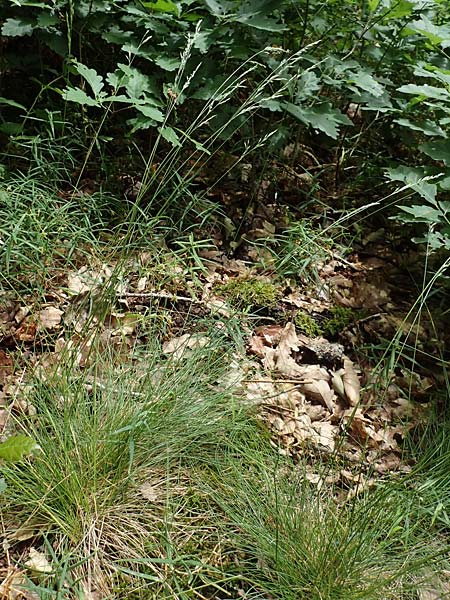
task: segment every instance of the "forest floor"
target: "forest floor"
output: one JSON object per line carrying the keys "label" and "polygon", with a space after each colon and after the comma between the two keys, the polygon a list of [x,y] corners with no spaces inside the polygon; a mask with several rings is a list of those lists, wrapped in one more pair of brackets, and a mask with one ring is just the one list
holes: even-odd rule
{"label": "forest floor", "polygon": [[[17,280],[7,280],[0,298],[1,345],[0,350],[0,423],[3,440],[34,441],[32,454],[13,446],[3,454],[3,550],[0,595],[5,598],[249,598],[343,598],[413,598],[429,600],[450,596],[446,527],[448,479],[444,463],[445,441],[433,437],[447,381],[442,357],[448,333],[420,301],[424,255],[401,241],[388,239],[383,228],[365,231],[358,239],[316,232],[305,219],[282,234],[285,207],[266,195],[264,182],[250,205],[233,182],[234,190],[221,189],[220,200],[232,229],[216,228],[178,244],[159,235],[132,247],[127,233],[95,243],[83,239],[68,253],[65,235],[53,242],[51,257],[40,262],[25,247]],[[4,197],[17,193],[5,184]]]}

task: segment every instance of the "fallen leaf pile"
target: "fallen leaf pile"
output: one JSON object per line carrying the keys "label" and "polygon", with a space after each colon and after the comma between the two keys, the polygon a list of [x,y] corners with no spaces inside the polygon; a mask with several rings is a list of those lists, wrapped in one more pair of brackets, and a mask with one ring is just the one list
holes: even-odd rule
{"label": "fallen leaf pile", "polygon": [[322,338],[309,338],[296,332],[294,324],[289,322],[286,326],[270,325],[257,328],[249,343],[249,352],[259,360],[259,368],[251,379],[246,381],[245,390],[248,400],[259,405],[263,416],[271,428],[274,443],[282,453],[295,457],[313,451],[324,455],[336,452],[350,464],[365,465],[367,470],[380,474],[396,470],[409,471],[409,466],[402,461],[402,442],[408,430],[423,415],[423,408],[415,405],[399,395],[396,387],[376,404],[370,401],[370,394],[362,392],[358,370],[339,344],[332,344]]}

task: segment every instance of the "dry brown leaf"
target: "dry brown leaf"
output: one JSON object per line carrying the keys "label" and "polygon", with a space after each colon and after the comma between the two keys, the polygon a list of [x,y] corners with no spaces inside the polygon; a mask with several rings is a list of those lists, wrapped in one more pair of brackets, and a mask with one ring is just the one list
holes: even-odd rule
{"label": "dry brown leaf", "polygon": [[40,330],[44,329],[49,330],[56,328],[60,324],[62,319],[63,311],[53,306],[49,306],[39,312],[38,319],[38,329]]}
{"label": "dry brown leaf", "polygon": [[318,443],[322,446],[327,448],[333,452],[335,448],[335,440],[338,433],[338,428],[327,421],[317,422],[312,423],[312,428],[317,432],[319,436]]}
{"label": "dry brown leaf", "polygon": [[25,566],[29,569],[36,572],[41,573],[50,573],[53,571],[53,567],[51,565],[48,561],[44,553],[38,551],[34,548],[32,546],[29,550],[29,554],[30,558],[25,562]]}
{"label": "dry brown leaf", "polygon": [[281,417],[277,416],[273,418],[272,422],[272,426],[275,430],[281,434],[283,432],[284,426],[285,425],[284,421]]}
{"label": "dry brown leaf", "polygon": [[155,502],[158,500],[159,496],[158,492],[154,485],[149,481],[147,481],[142,484],[139,489],[140,494],[146,499],[151,502]]}
{"label": "dry brown leaf", "polygon": [[14,367],[14,362],[11,355],[7,354],[4,350],[0,349],[0,384],[2,384],[6,379],[9,376],[13,373]]}
{"label": "dry brown leaf", "polygon": [[317,379],[302,385],[302,390],[308,398],[309,398],[324,405],[332,414],[335,406],[335,396],[334,392],[330,387],[328,383],[325,379]]}
{"label": "dry brown leaf", "polygon": [[[271,424],[273,429],[276,431],[277,435],[288,436],[292,435],[296,428],[296,420],[288,417],[284,419],[282,417],[270,415],[268,419]],[[285,442],[289,440],[286,439]],[[293,438],[291,443],[292,445]]]}
{"label": "dry brown leaf", "polygon": [[295,362],[290,350],[287,346],[279,346],[276,348],[267,347],[264,351],[264,356],[262,363],[265,369],[269,371],[277,371],[289,378],[302,378],[304,370]]}
{"label": "dry brown leaf", "polygon": [[383,474],[398,470],[401,465],[401,459],[399,455],[395,453],[391,452],[387,454],[384,454],[381,459],[376,462],[374,466],[375,470],[380,474]]}
{"label": "dry brown leaf", "polygon": [[231,313],[230,309],[226,302],[218,298],[212,298],[205,301],[205,306],[210,309],[213,314],[219,314],[225,317],[230,317]]}
{"label": "dry brown leaf", "polygon": [[231,361],[225,374],[216,381],[224,389],[236,389],[243,390],[243,382],[246,377],[251,364],[249,360],[243,359],[236,355]]}
{"label": "dry brown leaf", "polygon": [[296,420],[294,419],[288,419],[285,423],[283,430],[283,435],[288,435],[293,434],[296,428]]}
{"label": "dry brown leaf", "polygon": [[257,381],[253,381],[249,382],[246,386],[246,395],[249,401],[257,403],[264,402],[268,399],[275,397],[276,393],[276,389],[272,379],[267,377],[259,377]]}
{"label": "dry brown leaf", "polygon": [[378,447],[382,439],[377,433],[369,420],[362,416],[355,414],[350,423],[350,430],[352,437],[363,445],[376,446]]}
{"label": "dry brown leaf", "polygon": [[26,318],[21,324],[19,328],[15,331],[14,337],[18,340],[22,342],[30,342],[35,340],[37,331],[37,324],[34,320],[30,318]]}
{"label": "dry brown leaf", "polygon": [[428,588],[419,588],[418,593],[418,599],[421,600],[442,600],[442,592]]}
{"label": "dry brown leaf", "polygon": [[327,415],[326,409],[323,405],[319,404],[313,405],[309,403],[305,403],[304,408],[305,412],[310,418],[312,422],[317,421],[323,420]]}
{"label": "dry brown leaf", "polygon": [[1,435],[4,431],[6,424],[8,421],[10,414],[9,410],[4,409],[0,409],[0,433]]}
{"label": "dry brown leaf", "polygon": [[441,600],[444,598],[448,598],[450,594],[450,584],[449,571],[444,569],[439,569],[439,572],[433,571],[432,570],[425,574],[423,581],[419,584],[417,592],[418,592],[418,600]]}
{"label": "dry brown leaf", "polygon": [[286,391],[283,392],[276,396],[276,404],[279,406],[292,412],[298,411],[299,407],[303,407],[305,403],[305,395],[296,387],[292,389],[291,384],[284,384],[280,387],[285,388],[287,387]]}
{"label": "dry brown leaf", "polygon": [[399,419],[407,419],[411,418],[413,414],[416,407],[415,403],[408,399],[399,397],[392,401],[393,407],[391,410],[393,415]]}
{"label": "dry brown leaf", "polygon": [[105,265],[98,271],[89,269],[88,267],[84,266],[74,273],[69,273],[68,278],[67,288],[71,295],[76,296],[93,290],[101,285],[105,280],[110,278],[112,272],[110,268]]}
{"label": "dry brown leaf", "polygon": [[278,347],[281,353],[285,353],[293,351],[291,350],[298,351],[299,349],[299,340],[296,333],[295,326],[292,322],[288,322],[280,334],[280,337]]}
{"label": "dry brown leaf", "polygon": [[29,307],[23,306],[17,310],[17,311],[14,317],[14,321],[15,320],[17,324],[20,324],[24,319],[30,312],[30,311]]}
{"label": "dry brown leaf", "polygon": [[312,428],[312,423],[310,418],[309,415],[305,414],[301,414],[297,419],[296,424],[296,431],[301,432],[310,432]]}
{"label": "dry brown leaf", "polygon": [[356,496],[360,495],[364,492],[374,487],[375,483],[375,479],[371,478],[367,479],[362,477],[360,481],[348,491],[347,500],[350,500]]}
{"label": "dry brown leaf", "polygon": [[249,350],[251,354],[255,355],[263,359],[266,353],[267,346],[264,342],[263,338],[258,335],[253,335],[250,340],[249,346]]}
{"label": "dry brown leaf", "polygon": [[398,450],[398,443],[394,436],[401,436],[402,438],[404,432],[400,428],[396,427],[385,427],[387,428],[381,429],[377,432],[381,442],[381,446],[383,450]]}
{"label": "dry brown leaf", "polygon": [[281,336],[284,330],[284,327],[280,325],[276,325],[270,324],[272,325],[267,325],[259,327],[255,330],[255,334],[262,336],[267,343],[267,344],[272,346],[276,345],[280,342]]}
{"label": "dry brown leaf", "polygon": [[186,355],[187,351],[206,346],[210,341],[208,337],[195,334],[184,334],[184,335],[173,338],[163,344],[163,352],[166,354],[172,354],[175,359],[177,360]]}
{"label": "dry brown leaf", "polygon": [[38,535],[40,531],[40,527],[38,523],[33,521],[30,521],[25,523],[21,526],[16,529],[10,534],[9,534],[6,539],[17,542],[25,541],[34,537]]}
{"label": "dry brown leaf", "polygon": [[345,395],[349,403],[352,407],[357,405],[360,400],[360,391],[361,387],[359,378],[357,374],[352,361],[346,357],[344,357],[344,366],[342,375],[342,379],[344,387]]}
{"label": "dry brown leaf", "polygon": [[103,600],[101,599],[105,597],[103,594],[99,592],[90,590],[89,587],[89,583],[82,583],[83,587],[83,597],[82,595],[83,600]]}

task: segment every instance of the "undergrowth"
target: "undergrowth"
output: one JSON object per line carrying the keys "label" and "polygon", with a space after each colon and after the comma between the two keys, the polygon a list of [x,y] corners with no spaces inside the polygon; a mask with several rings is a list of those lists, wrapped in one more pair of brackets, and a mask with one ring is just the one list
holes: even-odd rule
{"label": "undergrowth", "polygon": [[[392,339],[378,353],[372,384],[375,402],[381,403],[397,370],[408,371],[411,382],[422,357],[447,367],[445,351],[421,355],[416,331],[436,289],[446,290],[448,263],[448,143],[448,32],[441,2],[371,2],[358,6],[343,0],[326,4],[261,1],[98,2],[8,3],[2,0],[0,77],[11,80],[11,91],[1,97],[0,135],[6,142],[0,165],[0,283],[4,373],[3,437],[16,432],[28,436],[40,447],[33,455],[1,464],[2,516],[6,570],[3,594],[18,586],[33,598],[71,600],[106,598],[297,600],[416,600],[429,591],[439,598],[449,597],[448,530],[450,516],[449,383],[445,373],[435,416],[411,432],[403,449],[410,472],[374,478],[370,486],[352,493],[331,477],[341,458],[337,452],[321,459],[305,450],[295,463],[274,443],[257,410],[246,402],[240,383],[256,365],[239,366],[250,325],[230,309],[265,318],[293,283],[322,299],[333,287],[321,285],[321,268],[332,259],[357,271],[358,265],[342,258],[352,236],[346,231],[366,216],[399,219],[426,249],[424,277],[414,306]],[[323,334],[337,338],[354,320],[354,310],[337,306],[318,322],[302,309],[296,312],[296,327],[311,338]],[[62,307],[47,333],[25,318],[36,305],[51,308],[55,297]],[[9,350],[22,370],[10,391]],[[77,290],[69,286],[68,273],[74,278],[88,274],[91,282]],[[275,192],[258,167],[265,162],[276,181]],[[435,251],[444,257],[432,273],[428,267],[428,256]],[[207,289],[212,288],[228,305],[209,303]],[[228,153],[230,166],[218,173],[217,156]],[[27,561],[34,550],[45,559],[38,569]],[[312,484],[307,475],[311,461],[321,477]],[[393,193],[383,188],[383,178],[401,185]],[[257,277],[247,276],[252,259]],[[167,349],[176,334],[181,345]],[[11,573],[20,575],[8,589]]]}
{"label": "undergrowth", "polygon": [[[242,332],[231,317],[218,322],[211,317],[196,320],[196,331],[204,340],[167,354],[162,343],[173,325],[145,318],[145,344],[128,345],[124,334],[105,341],[100,330],[114,309],[115,291],[125,268],[129,269],[130,252],[118,253],[115,244],[109,257],[117,257],[108,281],[81,297],[74,310],[83,317],[81,329],[73,319],[81,345],[64,344],[53,364],[29,369],[21,395],[23,411],[12,410],[14,430],[30,436],[41,448],[31,458],[2,465],[3,490],[1,515],[8,556],[20,555],[20,540],[26,540],[47,558],[49,569],[27,573],[20,585],[43,598],[149,598],[225,598],[229,597],[333,600],[413,598],[422,589],[446,589],[447,542],[450,453],[446,443],[447,422],[435,421],[410,444],[416,465],[411,473],[377,481],[374,487],[343,499],[340,488],[327,482],[331,464],[315,465],[323,477],[322,485],[311,484],[306,476],[308,457],[296,464],[276,452],[254,410],[243,399],[234,373],[236,357],[243,353]],[[81,216],[69,202],[65,212],[52,211],[59,228],[53,232],[41,260],[11,244],[8,278],[25,276],[24,298],[37,288],[31,273],[46,279],[46,262],[60,257],[62,270],[75,267],[83,245],[103,254],[102,233],[75,225]],[[202,268],[197,245],[181,244],[179,253],[170,252],[156,240],[150,254],[135,259],[136,278],[147,278],[177,294],[177,278]],[[277,299],[278,287],[263,280],[238,279],[221,287],[240,308],[266,307]],[[40,248],[35,226],[19,229],[23,246]],[[30,214],[44,227],[47,220],[31,201]],[[331,316],[340,328],[348,320],[348,310]],[[38,201],[58,202],[53,194],[44,195],[36,185]],[[145,314],[164,317],[153,303]],[[61,237],[69,245],[60,251]]]}

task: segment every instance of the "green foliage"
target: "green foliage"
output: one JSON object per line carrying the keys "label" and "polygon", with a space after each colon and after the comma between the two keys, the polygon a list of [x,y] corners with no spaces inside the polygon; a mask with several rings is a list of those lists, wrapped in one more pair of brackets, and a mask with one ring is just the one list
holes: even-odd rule
{"label": "green foliage", "polygon": [[[113,153],[112,141],[131,134],[152,135],[156,143],[150,156],[144,158],[150,166],[160,145],[181,151],[190,148],[210,157],[221,140],[234,138],[243,153],[249,139],[260,139],[261,125],[253,120],[257,112],[264,113],[263,137],[272,132],[280,145],[299,135],[325,146],[354,159],[372,145],[390,149],[392,158],[387,177],[411,187],[432,211],[415,204],[402,209],[402,221],[426,224],[427,232],[415,240],[426,241],[431,249],[449,248],[448,209],[442,198],[450,187],[448,132],[450,120],[449,96],[450,64],[446,54],[450,35],[442,2],[432,0],[424,4],[392,0],[371,1],[356,9],[352,0],[337,0],[327,4],[314,0],[301,7],[289,1],[257,0],[236,1],[222,0],[160,0],[148,2],[126,0],[110,3],[99,0],[56,0],[52,3],[0,0],[1,30],[6,43],[2,69],[13,72],[8,98],[0,99],[5,108],[0,125],[0,131],[15,140],[49,127],[57,139],[63,134],[66,119],[79,128],[90,153],[103,146]],[[398,139],[413,153],[418,146],[425,163],[411,177],[398,162],[398,149],[391,141]],[[160,203],[162,171],[147,178],[139,197],[151,192],[153,205]],[[174,178],[174,156],[163,164],[176,190],[168,194],[164,206],[178,204],[180,189]],[[306,260],[294,254],[280,269],[285,276],[302,270]],[[189,161],[185,160],[181,174],[186,188],[194,174],[185,168]],[[102,128],[109,133],[101,139]],[[98,133],[90,140],[93,128]]]}
{"label": "green foliage", "polygon": [[34,439],[26,435],[21,434],[19,435],[12,435],[5,441],[0,444],[0,460],[8,462],[18,462],[28,455],[39,448],[38,445]]}
{"label": "green foliage", "polygon": [[[305,50],[316,51],[314,46],[327,27],[322,16],[320,31],[313,19],[304,22],[314,38],[312,47],[305,47],[304,55],[297,65],[283,66],[285,55],[292,50],[291,42],[301,48],[297,40],[291,40],[286,32],[295,31],[302,19],[288,2],[274,2],[270,0],[249,0],[245,2],[212,1],[204,2],[190,0],[147,2],[124,0],[113,4],[86,0],[74,3],[69,0],[59,0],[51,6],[17,0],[13,5],[2,0],[4,19],[1,32],[14,48],[17,38],[29,38],[29,44],[41,43],[48,46],[52,62],[65,61],[55,81],[54,64],[18,63],[17,67],[31,71],[49,84],[41,98],[48,102],[48,92],[56,105],[59,97],[80,107],[83,111],[99,108],[119,110],[123,107],[131,107],[133,116],[127,115],[127,124],[134,129],[147,129],[163,122],[164,108],[174,100],[178,107],[189,102],[207,101],[219,97],[224,91],[224,80],[235,71],[237,65],[249,60],[246,88],[253,90],[270,74],[283,67],[283,78],[292,80],[289,86],[275,97],[262,92],[257,99],[261,109],[269,113],[289,114],[301,123],[336,139],[341,127],[352,127],[352,122],[341,110],[347,99],[337,97],[333,90],[362,91],[369,97],[380,98],[386,92],[369,65],[361,66],[355,59],[344,61],[333,55],[322,58],[322,48],[317,49],[318,61]],[[331,23],[338,13],[337,5],[328,16]],[[172,112],[171,121],[179,121],[179,116]],[[322,39],[321,46],[328,42]]]}
{"label": "green foliage", "polygon": [[[397,218],[402,222],[418,225],[423,235],[412,239],[419,243],[425,243],[430,251],[442,249],[450,250],[450,225],[447,213],[450,207],[445,199],[450,188],[450,148],[447,139],[450,122],[450,62],[445,54],[445,50],[450,44],[450,27],[439,22],[439,3],[437,3],[417,19],[409,23],[403,35],[415,35],[419,45],[425,45],[425,49],[415,61],[411,61],[410,77],[415,82],[401,85],[396,90],[399,95],[396,123],[407,133],[402,137],[414,153],[418,147],[420,152],[419,159],[423,164],[418,166],[416,159],[414,166],[399,166],[387,170],[387,176],[390,181],[399,181],[405,185],[399,191],[403,196],[408,189],[421,199],[422,204],[399,205],[401,212]],[[430,157],[435,163],[429,163]]]}
{"label": "green foliage", "polygon": [[280,295],[277,286],[269,282],[254,278],[242,278],[231,279],[226,283],[216,286],[215,291],[226,299],[234,307],[247,310],[257,308],[269,308],[275,304]]}

